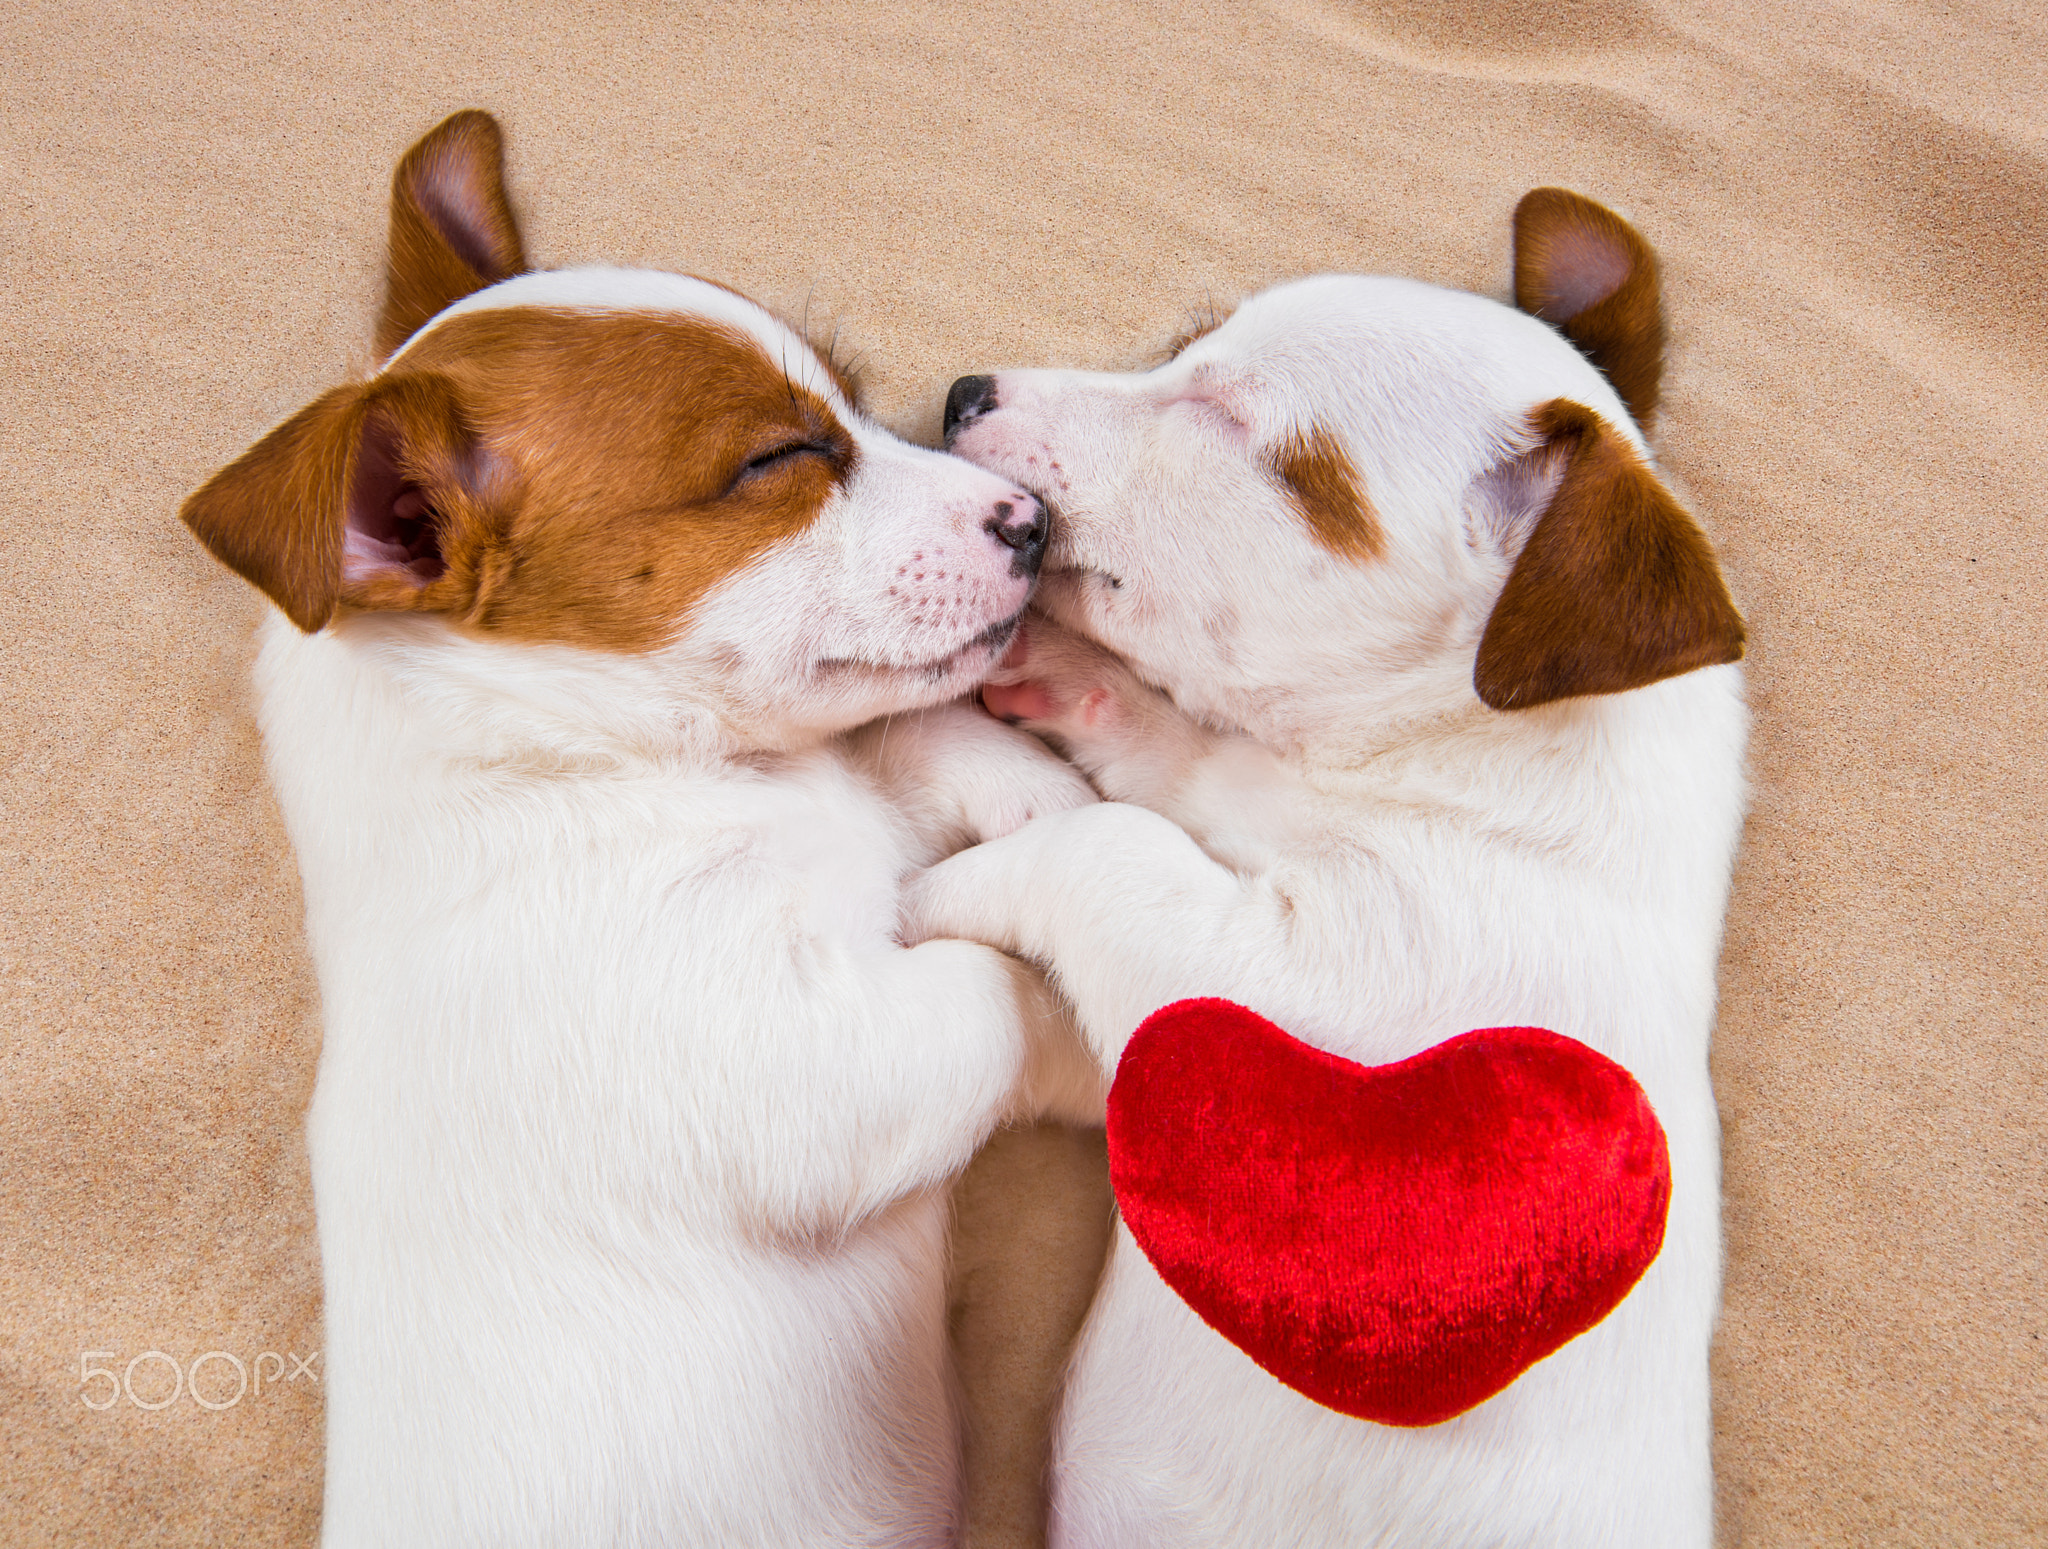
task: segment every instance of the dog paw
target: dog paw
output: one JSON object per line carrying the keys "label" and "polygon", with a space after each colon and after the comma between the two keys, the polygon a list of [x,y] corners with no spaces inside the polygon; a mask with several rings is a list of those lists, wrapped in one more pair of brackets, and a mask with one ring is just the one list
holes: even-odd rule
{"label": "dog paw", "polygon": [[1095,803],[1099,798],[1082,773],[1031,738],[1011,733],[1000,757],[992,758],[962,782],[960,793],[964,819],[975,843],[984,843],[1015,832],[1031,820]]}
{"label": "dog paw", "polygon": [[984,910],[975,906],[978,899],[986,896],[986,883],[977,879],[984,851],[972,847],[907,879],[899,896],[898,940],[904,947],[914,947],[931,940],[957,938],[1002,947],[1003,941],[988,939],[995,934]]}
{"label": "dog paw", "polygon": [[984,708],[1000,721],[1074,745],[1114,732],[1131,719],[1134,711],[1150,692],[1115,654],[1045,618],[1034,614],[1022,628],[996,671],[980,691]]}

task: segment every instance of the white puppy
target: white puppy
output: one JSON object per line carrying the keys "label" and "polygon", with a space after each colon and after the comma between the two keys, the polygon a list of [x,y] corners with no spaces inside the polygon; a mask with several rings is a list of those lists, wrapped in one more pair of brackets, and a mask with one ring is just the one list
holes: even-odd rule
{"label": "white puppy", "polygon": [[1057,522],[1035,622],[988,707],[1057,738],[1109,798],[946,860],[910,888],[913,930],[986,941],[1051,966],[1107,1071],[1145,1015],[1182,997],[1219,996],[1252,1008],[1308,1042],[1369,1065],[1399,1060],[1474,1027],[1545,1025],[1613,1057],[1643,1084],[1668,1135],[1674,1189],[1663,1253],[1616,1312],[1476,1409],[1433,1429],[1390,1429],[1328,1411],[1277,1382],[1182,1304],[1121,1229],[1064,1392],[1053,1473],[1054,1543],[1072,1545],[1706,1546],[1712,1520],[1708,1347],[1720,1276],[1717,1124],[1707,1059],[1723,913],[1744,803],[1743,629],[1705,538],[1657,480],[1637,426],[1652,410],[1663,351],[1654,256],[1624,221],[1578,196],[1542,189],[1517,211],[1517,297],[1565,329],[1488,300],[1391,278],[1318,277],[1263,292],[1155,370],[1126,377],[1037,370],[961,379],[948,402],[949,446],[1045,497]]}
{"label": "white puppy", "polygon": [[379,370],[314,402],[190,498],[183,517],[208,548],[275,601],[256,672],[268,762],[300,863],[326,1033],[308,1132],[325,1279],[328,1394],[325,1536],[329,1544],[945,1545],[957,1531],[957,1448],[944,1350],[945,1184],[1007,1112],[1032,1102],[1033,1061],[1055,1057],[1062,1024],[1032,972],[979,944],[896,942],[898,880],[957,846],[1094,797],[1035,741],[959,706],[841,736],[881,714],[943,703],[971,688],[1008,644],[1039,565],[1043,512],[1006,479],[893,439],[861,415],[843,378],[788,327],[727,288],[675,275],[605,270],[526,274],[490,118],[469,112],[434,130],[398,168]]}

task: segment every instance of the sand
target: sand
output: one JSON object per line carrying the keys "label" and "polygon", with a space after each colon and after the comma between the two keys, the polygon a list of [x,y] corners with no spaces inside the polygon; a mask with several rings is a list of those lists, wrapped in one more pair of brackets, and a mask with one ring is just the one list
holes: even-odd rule
{"label": "sand", "polygon": [[[1673,337],[1660,455],[1718,545],[1751,623],[1755,798],[1729,919],[1715,1073],[1726,1133],[1728,1290],[1714,1364],[1721,1533],[1727,1544],[2023,1544],[2048,1539],[2048,1095],[2042,1069],[2045,438],[2041,435],[2048,334],[2048,22],[2012,4],[1366,3],[609,7],[560,1],[215,7],[28,0],[5,26],[0,371],[0,682],[0,1540],[10,1544],[303,1543],[316,1532],[320,1483],[318,1266],[300,1127],[320,1040],[295,871],[263,774],[245,683],[257,598],[203,555],[174,519],[180,498],[274,422],[366,362],[388,176],[404,145],[458,106],[497,112],[534,261],[680,267],[846,324],[887,422],[927,438],[954,375],[1012,364],[1132,365],[1199,306],[1317,269],[1387,271],[1504,295],[1509,211],[1529,186],[1562,182],[1625,210],[1662,253]],[[977,1416],[976,1542],[1029,1543],[1045,1389],[1101,1241],[1099,1164],[1082,1140],[1019,1134],[972,1180],[958,1324]],[[172,1401],[168,1363],[194,1360],[209,1403],[235,1392],[234,1356],[263,1383],[227,1408]]]}

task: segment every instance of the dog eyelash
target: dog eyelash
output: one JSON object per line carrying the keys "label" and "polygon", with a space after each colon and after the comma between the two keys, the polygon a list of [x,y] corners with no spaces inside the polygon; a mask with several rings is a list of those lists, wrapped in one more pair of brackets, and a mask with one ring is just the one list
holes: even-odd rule
{"label": "dog eyelash", "polygon": [[1162,363],[1175,359],[1195,342],[1222,326],[1229,318],[1230,312],[1218,306],[1213,296],[1205,296],[1203,304],[1191,310],[1182,327],[1164,346]]}
{"label": "dog eyelash", "polygon": [[816,355],[849,406],[857,410],[863,407],[866,352],[848,352],[840,339],[841,319],[832,319],[829,334],[823,331],[823,318],[814,326],[811,312],[812,298],[807,292],[800,317],[795,324],[795,330]]}
{"label": "dog eyelash", "polygon": [[745,465],[742,472],[749,473],[759,471],[779,462],[798,455],[812,453],[829,457],[834,454],[831,448],[815,442],[793,442],[757,456]]}
{"label": "dog eyelash", "polygon": [[725,491],[725,497],[734,496],[753,479],[797,457],[815,455],[837,466],[840,456],[838,449],[821,441],[807,440],[784,443],[758,455],[741,464],[731,477]]}

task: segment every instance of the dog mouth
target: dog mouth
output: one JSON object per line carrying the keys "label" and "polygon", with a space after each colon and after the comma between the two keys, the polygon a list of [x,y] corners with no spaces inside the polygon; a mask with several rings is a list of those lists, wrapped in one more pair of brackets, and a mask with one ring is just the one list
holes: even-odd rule
{"label": "dog mouth", "polygon": [[1050,556],[1040,574],[1032,605],[1040,610],[1057,615],[1083,607],[1100,595],[1120,593],[1125,585],[1123,576],[1086,556],[1067,549],[1055,557]]}
{"label": "dog mouth", "polygon": [[967,665],[970,659],[979,654],[987,654],[992,660],[1000,658],[1015,636],[1025,616],[1026,608],[1020,608],[1013,614],[992,624],[961,646],[924,669],[928,676],[935,678],[947,676]]}
{"label": "dog mouth", "polygon": [[918,662],[881,662],[849,657],[826,657],[817,661],[815,671],[822,676],[851,674],[880,676],[914,675],[929,683],[940,682],[978,664],[977,658],[986,657],[992,663],[1008,648],[1025,616],[1026,609],[1020,608],[1014,613],[991,624],[960,645],[943,655]]}

